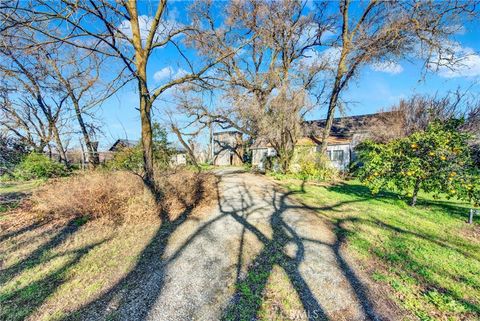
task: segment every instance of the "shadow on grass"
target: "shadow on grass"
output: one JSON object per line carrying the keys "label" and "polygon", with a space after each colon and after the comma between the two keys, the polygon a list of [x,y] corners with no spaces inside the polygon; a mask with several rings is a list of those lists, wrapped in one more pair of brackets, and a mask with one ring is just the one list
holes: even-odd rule
{"label": "shadow on grass", "polygon": [[[381,271],[386,269],[391,273],[397,274],[395,289],[401,286],[401,282],[410,283],[404,280],[405,275],[414,279],[416,284],[415,288],[420,291],[421,301],[429,301],[441,311],[449,311],[454,313],[462,319],[468,320],[473,319],[480,314],[480,307],[477,303],[468,300],[452,290],[452,284],[462,282],[461,277],[465,277],[464,284],[474,289],[480,289],[479,280],[475,278],[475,272],[471,271],[465,275],[460,275],[453,273],[454,269],[449,272],[443,268],[438,268],[429,261],[421,261],[416,259],[411,247],[418,249],[423,241],[428,246],[433,246],[430,251],[446,250],[456,252],[461,255],[472,264],[480,263],[480,257],[472,253],[478,253],[478,246],[470,247],[466,244],[454,242],[448,238],[441,238],[406,230],[378,219],[351,217],[337,219],[335,225],[336,234],[340,242],[345,242],[347,238],[361,237],[361,225],[368,225],[381,231],[386,237],[380,245],[369,244],[369,251],[383,264],[376,268]],[[425,303],[417,302],[412,308],[417,316],[429,315],[433,312],[421,306]],[[449,281],[444,283],[439,281],[439,276]],[[348,271],[348,265],[344,266],[340,260],[343,270]],[[449,263],[446,262],[436,262],[440,265]],[[437,298],[428,299],[430,296],[437,296]],[[440,261],[442,256],[437,256]],[[410,287],[406,291],[411,292]],[[425,254],[419,253],[420,257]],[[468,252],[465,247],[469,248]]]}
{"label": "shadow on grass", "polygon": [[[372,200],[389,204],[396,205],[400,204],[406,208],[414,211],[416,209],[426,209],[441,212],[437,215],[448,215],[454,218],[466,222],[468,211],[467,205],[457,203],[452,201],[438,200],[419,198],[417,205],[414,209],[406,203],[407,199],[398,194],[391,192],[382,192],[373,197],[369,189],[365,186],[357,184],[347,184],[343,183],[326,188],[330,191],[356,197],[358,202],[362,202]],[[365,223],[373,224],[381,228],[386,228],[397,233],[408,234],[421,239],[434,243],[439,246],[445,247],[458,252],[464,256],[474,258],[479,260],[480,256],[471,254],[472,252],[480,253],[480,247],[478,246],[467,244],[464,242],[450,238],[445,238],[438,235],[434,235],[427,231],[421,233],[413,231],[387,223],[383,220],[378,219],[368,220],[356,217],[351,220],[361,220]],[[331,210],[328,206],[320,210]],[[470,253],[461,248],[469,248]],[[338,204],[333,205],[338,207]]]}
{"label": "shadow on grass", "polygon": [[21,202],[28,194],[23,192],[11,192],[7,193],[1,193],[0,196],[0,214],[7,212],[10,210],[17,208]]}
{"label": "shadow on grass", "polygon": [[[193,208],[203,197],[203,187],[197,183],[195,193],[196,198],[193,205],[188,205],[186,200],[182,199],[181,192],[177,193],[179,202],[183,203],[185,211],[172,220],[167,213],[163,211],[159,214],[163,222],[149,244],[141,254],[138,262],[134,269],[108,291],[92,302],[80,309],[62,318],[65,319],[103,319],[121,315],[128,320],[142,320],[146,318],[148,313],[163,287],[164,270],[168,262],[163,261],[163,255],[170,236],[189,216]],[[46,273],[44,277],[25,286],[8,292],[3,292],[0,297],[0,320],[22,320],[30,317],[35,310],[65,282],[66,273],[71,270],[91,249],[109,240],[105,240],[77,250],[60,254],[72,257],[65,264]],[[0,285],[7,283],[14,277],[46,264],[58,256],[48,256],[49,252],[60,246],[63,242],[76,233],[78,229],[84,222],[74,218],[57,231],[50,240],[35,250],[26,258],[0,271]],[[33,230],[41,226],[35,223],[1,236],[5,240]],[[155,199],[160,200],[162,196],[159,192]],[[46,231],[53,234],[52,230]]]}
{"label": "shadow on grass", "polygon": [[[0,319],[5,320],[23,320],[29,317],[49,296],[53,294],[58,287],[64,283],[65,279],[65,274],[68,270],[79,262],[84,255],[97,246],[98,246],[109,240],[105,240],[62,254],[65,255],[74,256],[68,262],[52,271],[48,272],[44,277],[25,286],[11,291],[6,291],[0,294]],[[45,257],[49,252],[61,244],[78,230],[79,226],[75,220],[72,220],[63,227],[47,242],[39,247],[24,259],[7,268],[1,270],[0,279],[0,285],[3,285],[15,277],[20,275],[28,270],[32,270],[42,266],[60,255]],[[34,228],[38,227],[38,225],[33,225],[20,230],[14,233],[4,236],[4,239],[15,236]]]}
{"label": "shadow on grass", "polygon": [[[442,234],[441,229],[437,233],[428,229],[422,230],[422,227],[410,228],[407,220],[398,227],[394,219],[391,223],[388,219],[384,220],[367,215],[343,217],[345,213],[340,216],[332,215],[331,208],[337,209],[339,205],[347,202],[340,202],[330,206],[318,208],[318,213],[333,223],[338,240],[342,243],[361,234],[357,229],[361,229],[359,225],[367,224],[381,231],[387,230],[389,235],[391,235],[390,242],[407,237],[410,242],[424,242],[439,249],[444,249],[458,253],[471,262],[480,262],[480,247],[475,243],[469,243],[460,238],[452,238]],[[468,273],[464,276],[451,274],[445,270],[433,270],[430,265],[422,263],[414,259],[413,254],[405,250],[405,246],[396,249],[392,255],[397,258],[398,262],[389,261],[386,257],[378,257],[389,266],[397,265],[405,267],[404,271],[415,279],[425,290],[424,296],[428,296],[433,291],[441,296],[447,303],[438,309],[451,309],[448,305],[449,300],[454,300],[466,310],[466,318],[478,316],[480,312],[480,307],[475,303],[464,298],[447,286],[438,282],[435,277],[428,274],[441,275],[450,280],[453,284],[461,282],[473,289],[478,289],[480,285],[478,280]],[[408,209],[413,216],[416,209],[427,210],[433,215],[427,218],[434,223],[434,215],[446,215],[462,222],[466,221],[469,208],[468,205],[453,201],[445,200],[433,200],[426,197],[420,199],[415,208],[410,208],[407,203],[408,199],[394,192],[383,192],[378,195],[373,196],[368,188],[359,184],[347,184],[343,183],[324,188],[329,191],[349,196],[348,202],[362,202],[375,201],[380,207],[382,203],[398,206],[403,209]],[[306,194],[305,182],[301,183],[297,194]],[[348,275],[349,267],[340,260],[338,260],[343,269]],[[388,246],[384,244],[376,249],[381,252]],[[371,203],[372,208],[378,205]],[[463,277],[467,279],[463,282],[461,281]],[[351,280],[353,284],[357,281]]]}
{"label": "shadow on grass", "polygon": [[[344,183],[339,184],[333,185],[325,188],[329,191],[341,194],[356,197],[365,200],[373,200],[389,204],[408,206],[410,200],[409,198],[398,193],[383,190],[374,196],[368,187],[360,184]],[[435,211],[441,211],[455,218],[465,221],[468,219],[469,208],[467,204],[464,204],[453,201],[445,200],[437,200],[428,198],[428,199],[421,195],[420,196],[414,209],[431,209]],[[302,191],[305,192],[304,184],[302,184]]]}
{"label": "shadow on grass", "polygon": [[41,227],[47,224],[49,222],[46,220],[42,221],[40,221],[34,222],[24,227],[14,231],[0,235],[0,242],[2,242],[9,239],[20,235],[26,233],[24,232],[29,232]]}
{"label": "shadow on grass", "polygon": [[[185,210],[180,215],[173,219],[169,218],[169,213],[163,211],[159,213],[162,223],[149,243],[139,256],[139,260],[130,272],[106,292],[101,294],[98,298],[66,316],[62,320],[140,320],[146,320],[156,301],[160,296],[165,283],[165,273],[170,261],[174,260],[200,231],[190,237],[188,241],[171,257],[166,261],[165,252],[171,236],[189,217],[194,207],[203,197],[203,189],[201,185],[196,185],[196,199],[193,205],[188,205],[185,200],[179,199],[185,206]],[[161,199],[162,195],[157,195],[157,201]]]}
{"label": "shadow on grass", "polygon": [[[467,252],[447,243],[447,241],[441,241],[398,228],[381,222],[377,222],[381,228],[386,228],[393,232],[382,247],[387,250],[380,256],[376,255],[394,270],[405,271],[410,277],[414,278],[416,283],[420,286],[421,294],[428,301],[439,309],[456,313],[458,318],[468,320],[473,319],[480,314],[480,306],[476,303],[466,299],[454,291],[452,285],[458,283],[462,275],[454,274],[455,269],[451,269],[445,270],[442,266],[448,262],[435,262],[441,265],[437,269],[437,264],[432,264],[432,262],[418,259],[411,252],[411,246],[416,240],[431,243],[439,250],[447,249],[451,251],[455,251],[463,255],[471,261],[480,264],[480,260],[478,256],[472,255]],[[478,289],[480,285],[478,279],[473,278],[464,281],[467,286]],[[475,276],[477,272],[469,271],[470,276]],[[442,281],[438,280],[440,275]]]}

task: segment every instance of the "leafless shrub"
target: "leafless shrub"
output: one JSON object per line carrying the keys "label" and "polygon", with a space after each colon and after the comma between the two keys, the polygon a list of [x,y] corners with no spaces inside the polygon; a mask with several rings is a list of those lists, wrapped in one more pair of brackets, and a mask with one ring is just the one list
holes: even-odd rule
{"label": "leafless shrub", "polygon": [[379,142],[387,142],[397,138],[405,137],[415,132],[421,131],[425,130],[432,121],[444,121],[454,118],[458,119],[462,118],[466,121],[462,129],[475,136],[479,131],[480,108],[463,93],[458,91],[446,95],[442,97],[421,95],[416,95],[408,99],[401,100],[399,103],[371,120],[368,126],[369,138]]}
{"label": "leafless shrub", "polygon": [[63,221],[76,218],[97,219],[107,223],[119,223],[158,216],[161,211],[167,212],[170,218],[174,218],[187,209],[191,209],[197,205],[204,204],[213,199],[215,195],[215,177],[210,174],[196,174],[188,171],[174,172],[158,176],[159,189],[163,192],[161,201],[158,205],[140,177],[128,172],[120,171],[116,172],[93,172],[51,182],[38,190],[31,197],[32,207],[31,211],[38,213],[45,218]]}
{"label": "leafless shrub", "polygon": [[207,173],[197,173],[185,170],[182,170],[160,175],[155,179],[159,185],[163,195],[163,200],[161,205],[163,210],[168,213],[170,220],[174,220],[183,212],[198,206],[208,205],[215,201],[217,196],[216,185],[216,178],[213,174]]}
{"label": "leafless shrub", "polygon": [[[103,173],[99,172],[97,173],[89,173],[55,181],[44,186],[34,193],[32,197],[33,205],[33,210],[43,215],[51,217],[55,219],[71,219],[77,217],[101,218],[105,217],[114,221],[122,220],[130,201],[136,197],[142,197],[144,188],[141,178],[126,172],[115,172]],[[147,207],[155,208],[153,199],[144,201]]]}

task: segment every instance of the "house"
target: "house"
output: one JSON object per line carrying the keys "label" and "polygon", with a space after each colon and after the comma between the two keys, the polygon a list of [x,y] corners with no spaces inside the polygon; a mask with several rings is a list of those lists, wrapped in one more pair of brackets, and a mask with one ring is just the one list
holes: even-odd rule
{"label": "house", "polygon": [[276,156],[276,152],[274,148],[269,143],[262,139],[257,139],[249,148],[252,154],[252,165],[261,171],[265,170],[266,163],[269,157],[273,157]]}
{"label": "house", "polygon": [[242,133],[237,131],[224,131],[220,132],[213,133],[213,164],[217,166],[242,165],[243,163],[243,146]]}
{"label": "house", "polygon": [[131,140],[125,139],[117,139],[117,140],[109,149],[110,152],[115,152],[120,150],[124,148],[130,148],[136,146],[138,143],[138,141]]}
{"label": "house", "polygon": [[[368,136],[368,128],[372,122],[385,113],[379,113],[367,115],[353,116],[335,118],[333,122],[330,135],[327,141],[327,156],[334,167],[342,171],[347,170],[350,164],[355,158],[354,147],[363,139]],[[326,120],[313,120],[311,121],[306,121],[304,130],[305,136],[297,140],[296,147],[313,152],[320,152],[322,130],[326,124]],[[250,148],[252,152],[252,165],[262,170],[265,168],[265,162],[268,157],[276,155],[275,151],[272,146],[259,138]]]}
{"label": "house", "polygon": [[182,166],[187,165],[187,152],[184,148],[178,147],[174,149],[173,148],[172,154],[170,157],[170,164],[173,166]]}

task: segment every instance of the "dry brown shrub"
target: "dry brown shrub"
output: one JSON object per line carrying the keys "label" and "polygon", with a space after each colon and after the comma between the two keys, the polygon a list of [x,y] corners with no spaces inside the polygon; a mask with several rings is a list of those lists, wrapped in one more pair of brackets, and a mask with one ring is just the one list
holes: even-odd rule
{"label": "dry brown shrub", "polygon": [[[76,217],[101,218],[107,218],[117,222],[123,220],[128,207],[131,203],[132,199],[139,198],[144,196],[144,186],[142,180],[133,174],[119,171],[120,172],[91,172],[53,181],[34,192],[32,196],[33,210],[39,214],[57,219],[70,219]],[[153,206],[153,202],[146,202]]]}
{"label": "dry brown shrub", "polygon": [[44,218],[59,221],[70,220],[74,218],[102,219],[102,222],[121,223],[127,221],[157,217],[161,210],[168,214],[170,219],[175,219],[186,210],[192,209],[198,206],[206,206],[216,199],[216,178],[213,174],[192,172],[185,170],[173,172],[162,172],[157,175],[157,183],[162,195],[160,204],[155,203],[153,195],[147,190],[140,177],[126,171],[104,172],[92,172],[52,181],[34,192],[30,201],[32,205],[30,211]]}
{"label": "dry brown shrub", "polygon": [[217,191],[216,187],[217,179],[212,173],[197,173],[185,170],[175,171],[176,172],[163,173],[157,176],[156,180],[163,195],[162,207],[164,211],[168,213],[171,220],[174,220],[186,210],[189,210],[195,207],[201,207],[211,205],[217,198]]}

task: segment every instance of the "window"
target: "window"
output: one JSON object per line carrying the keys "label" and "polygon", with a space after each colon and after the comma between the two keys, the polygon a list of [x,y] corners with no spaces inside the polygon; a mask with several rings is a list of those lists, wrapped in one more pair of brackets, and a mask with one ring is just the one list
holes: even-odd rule
{"label": "window", "polygon": [[339,162],[343,162],[344,158],[344,151],[342,150],[329,150],[326,152],[329,160]]}
{"label": "window", "polygon": [[332,156],[332,160],[335,161],[341,161],[339,162],[343,161],[344,157],[344,151],[342,150],[334,150]]}
{"label": "window", "polygon": [[342,150],[333,150],[329,156],[330,160],[335,161],[342,162],[344,158],[344,151]]}

